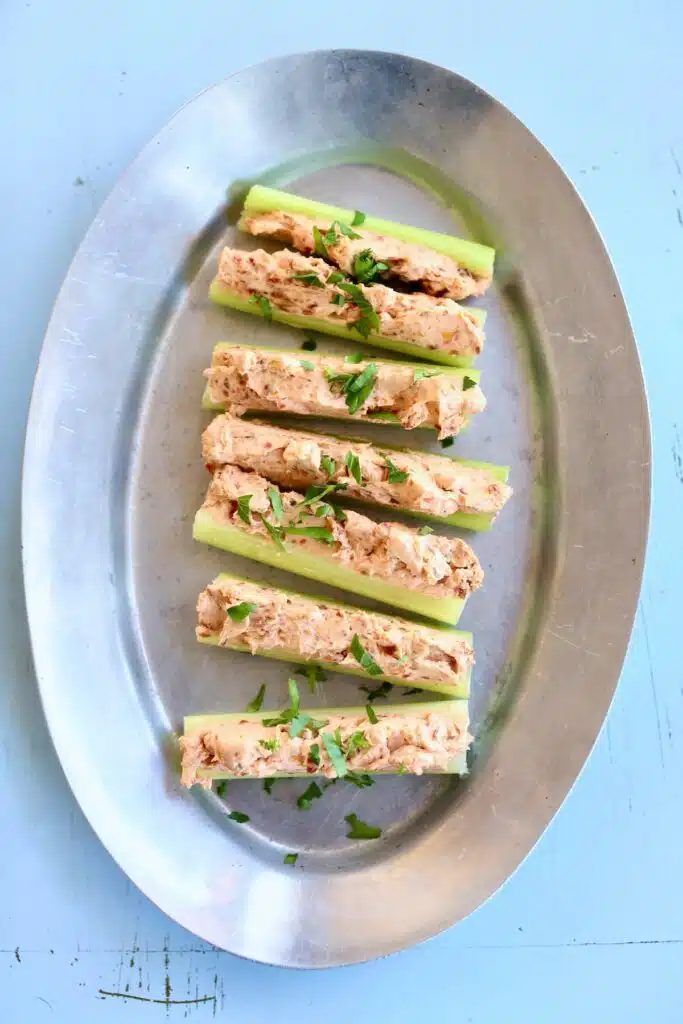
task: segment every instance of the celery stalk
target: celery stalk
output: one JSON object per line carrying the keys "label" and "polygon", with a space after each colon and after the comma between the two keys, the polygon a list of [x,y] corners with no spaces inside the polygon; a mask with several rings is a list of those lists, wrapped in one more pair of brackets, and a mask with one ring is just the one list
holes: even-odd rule
{"label": "celery stalk", "polygon": [[[488,246],[453,236],[385,220],[367,215],[361,227],[377,234],[387,235],[409,243],[418,244],[440,252],[451,258],[460,265],[475,274],[489,277],[493,271],[495,250]],[[279,210],[313,219],[317,217],[332,221],[336,220],[350,225],[355,211],[320,202],[256,184],[248,192],[243,209],[243,214],[252,215]]]}
{"label": "celery stalk", "polygon": [[[324,365],[328,359],[340,359],[341,355],[325,353],[313,353],[296,349],[277,349],[255,345],[245,346],[240,343],[220,342],[214,348],[214,354],[234,348],[248,348],[308,361]],[[481,370],[449,366],[442,366],[438,372],[453,377],[467,377],[479,384],[481,376]],[[407,367],[412,371],[423,369],[434,373],[431,365],[415,363],[405,364],[398,360],[368,357],[362,362],[383,365]],[[363,419],[381,424],[396,425],[399,421],[393,413],[384,413],[380,412],[367,415],[345,416],[341,414],[337,418],[346,420],[350,418]],[[202,398],[202,408],[211,411],[223,411],[226,405],[212,401],[207,383]],[[349,364],[350,373],[359,367]],[[424,429],[434,430],[433,427],[425,425]],[[331,419],[335,417],[318,417]],[[263,410],[253,410],[258,413]]]}
{"label": "celery stalk", "polygon": [[[388,714],[408,715],[412,714],[431,713],[450,718],[464,731],[468,729],[469,723],[468,701],[460,699],[455,700],[376,706],[375,711],[379,718]],[[185,716],[183,734],[187,738],[234,723],[247,722],[261,723],[264,719],[274,715],[273,711],[264,710],[257,712],[236,712]],[[315,718],[337,717],[362,718],[368,717],[366,707],[346,707],[342,708],[316,708],[303,711]],[[464,752],[451,760],[444,774],[468,774],[466,754]],[[203,768],[198,771],[198,777],[213,779],[233,779],[237,777],[218,769]],[[320,771],[311,771],[309,765],[297,773],[277,773],[277,778],[295,778],[319,775]],[[398,774],[393,770],[382,770],[368,773],[377,776]]]}
{"label": "celery stalk", "polygon": [[334,558],[303,551],[283,538],[283,549],[278,548],[270,538],[248,532],[228,523],[216,521],[209,508],[201,508],[194,517],[193,536],[195,540],[348,591],[451,625],[457,624],[466,601],[456,598],[427,596],[379,578],[366,575],[335,562]]}
{"label": "celery stalk", "polygon": [[[448,695],[454,698],[466,698],[469,694],[471,672],[469,670],[464,678],[451,684],[415,679],[408,680],[386,675],[370,675],[359,666],[355,667],[304,659],[296,652],[277,650],[257,650],[256,655],[276,660],[299,664],[318,664],[330,671],[359,676],[370,682],[380,682],[385,681],[403,687],[416,687]],[[352,611],[358,610],[343,602],[333,599],[312,597],[284,588],[271,588],[292,595],[316,608],[321,603]],[[435,625],[428,626],[407,622],[406,624],[418,628],[424,632],[445,632],[471,644],[473,635],[469,632],[453,631],[445,626]],[[213,585],[219,587],[224,583],[245,582],[244,579],[231,574],[222,573],[213,581]],[[206,637],[198,637],[198,642],[213,646],[220,646],[218,632]],[[252,653],[247,646],[235,643],[223,646],[246,653]],[[371,613],[384,619],[396,622],[392,617],[379,613]]]}
{"label": "celery stalk", "polygon": [[[356,343],[367,344],[392,350],[423,360],[443,365],[459,367],[469,367],[472,362],[472,356],[451,355],[398,339],[384,337],[372,332],[366,340],[355,329],[347,327],[345,323],[296,314],[290,314],[279,310],[271,303],[272,319],[286,325],[336,336]],[[209,298],[219,305],[263,317],[263,311],[260,306],[230,291],[216,278],[211,284],[209,290]],[[466,308],[483,322],[485,315],[485,311]]]}

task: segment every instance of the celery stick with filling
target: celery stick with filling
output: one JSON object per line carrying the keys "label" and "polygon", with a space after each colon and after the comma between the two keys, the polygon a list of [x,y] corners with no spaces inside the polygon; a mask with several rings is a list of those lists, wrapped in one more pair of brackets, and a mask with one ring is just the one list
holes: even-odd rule
{"label": "celery stick with filling", "polygon": [[507,467],[376,445],[366,441],[281,427],[274,424],[222,415],[211,421],[202,436],[203,459],[209,469],[228,464],[252,471],[282,486],[298,490],[344,483],[338,500],[351,499],[396,509],[424,519],[474,530],[487,530],[512,493],[507,483]]}
{"label": "celery stick with filling", "polygon": [[397,774],[467,774],[466,754],[471,741],[467,700],[460,700],[367,707],[301,710],[297,691],[290,686],[290,707],[284,711],[266,711],[186,716],[180,741],[182,781],[188,787],[196,783],[207,789],[215,779],[289,778],[315,776],[343,778],[351,774],[375,776]]}
{"label": "celery stick with filling", "polygon": [[199,596],[197,604],[198,623],[195,634],[200,642],[300,664],[316,664],[333,671],[362,676],[366,679],[431,690],[455,697],[467,697],[474,658],[471,634],[436,626],[428,626],[329,600],[311,597],[250,581],[222,573]]}

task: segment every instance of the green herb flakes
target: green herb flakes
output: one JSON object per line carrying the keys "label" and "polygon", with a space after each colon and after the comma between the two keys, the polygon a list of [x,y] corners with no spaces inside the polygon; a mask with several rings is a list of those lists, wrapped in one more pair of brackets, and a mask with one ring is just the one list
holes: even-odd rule
{"label": "green herb flakes", "polygon": [[332,545],[335,541],[332,530],[327,527],[305,526],[303,527],[286,527],[284,531],[286,535],[303,536],[313,540],[317,540]]}
{"label": "green herb flakes", "polygon": [[413,382],[415,383],[423,379],[430,378],[440,375],[443,371],[427,369],[416,369],[413,373]]}
{"label": "green herb flakes", "polygon": [[309,361],[305,360],[299,360],[300,364],[305,370],[312,371],[316,369],[315,364]]}
{"label": "green herb flakes", "polygon": [[281,495],[278,489],[274,487],[269,487],[267,491],[267,495],[272,509],[276,519],[281,522],[284,520],[284,512]]}
{"label": "green herb flakes", "polygon": [[258,306],[263,317],[268,321],[272,321],[273,317],[273,313],[271,303],[267,297],[260,295],[252,295],[249,299],[249,304]]}
{"label": "green herb flakes", "polygon": [[326,284],[314,273],[300,273],[292,275],[292,279],[313,287],[324,288]]}
{"label": "green herb flakes", "polygon": [[338,729],[335,736],[328,732],[321,733],[323,744],[338,777],[344,777],[348,771],[339,735]]}
{"label": "green herb flakes", "polygon": [[324,455],[321,460],[321,465],[324,470],[329,476],[333,476],[336,470],[336,463],[334,459],[329,456]]}
{"label": "green herb flakes", "polygon": [[353,227],[360,226],[365,222],[366,218],[366,214],[360,211],[356,210],[352,219],[351,224]]}
{"label": "green herb flakes", "polygon": [[440,443],[442,448],[448,448],[452,446],[454,442],[454,436],[443,438]]}
{"label": "green herb flakes", "polygon": [[345,465],[349,472],[353,477],[359,486],[363,486],[364,481],[359,457],[350,450],[345,457]]}
{"label": "green herb flakes", "polygon": [[368,788],[374,784],[374,781],[370,775],[366,773],[357,773],[353,771],[349,771],[345,778],[346,781],[351,783],[361,789]]}
{"label": "green herb flakes", "polygon": [[260,687],[256,695],[246,707],[246,712],[257,712],[261,710],[266,691],[266,685],[264,682]]}
{"label": "green herb flakes", "polygon": [[297,861],[298,857],[298,853],[286,853],[283,859],[283,863],[286,865],[295,865]]}
{"label": "green herb flakes", "polygon": [[345,821],[349,824],[350,830],[347,834],[347,839],[368,840],[380,838],[382,832],[381,828],[371,826],[359,819],[354,812],[345,816]]}
{"label": "green herb flakes", "polygon": [[219,798],[223,799],[225,797],[227,789],[227,780],[219,781],[216,787],[216,794]]}
{"label": "green herb flakes", "polygon": [[463,376],[463,383],[462,390],[464,391],[468,390],[477,386],[477,382],[469,376]]}
{"label": "green herb flakes", "polygon": [[258,606],[255,604],[248,602],[242,602],[227,609],[227,613],[233,622],[239,623],[243,622]]}
{"label": "green herb flakes", "polygon": [[250,502],[253,496],[250,494],[239,496],[237,500],[238,514],[239,518],[247,525],[251,525]]}
{"label": "green herb flakes", "polygon": [[275,527],[261,514],[259,514],[260,519],[269,535],[273,541],[280,550],[284,550],[283,535],[283,531],[281,527]]}
{"label": "green herb flakes", "polygon": [[318,799],[322,796],[322,791],[316,782],[311,782],[310,784],[304,792],[297,800],[297,806],[299,810],[310,810],[313,800]]}
{"label": "green herb flakes", "polygon": [[267,795],[272,795],[272,790],[274,785],[277,780],[274,776],[263,780],[263,788]]}
{"label": "green herb flakes", "polygon": [[353,264],[353,275],[359,283],[368,284],[373,281],[380,275],[390,269],[387,263],[375,260],[372,250],[369,248],[362,251],[355,256]]}
{"label": "green herb flakes", "polygon": [[351,652],[362,668],[370,675],[378,675],[382,674],[382,669],[368,652],[364,648],[357,634],[354,634],[350,648]]}
{"label": "green herb flakes", "polygon": [[369,720],[371,724],[378,724],[378,717],[374,709],[371,704],[366,704],[366,713]]}
{"label": "green herb flakes", "polygon": [[312,337],[306,337],[306,338],[301,345],[301,349],[305,351],[315,351],[317,348],[317,340]]}
{"label": "green herb flakes", "polygon": [[350,354],[346,356],[344,361],[347,363],[357,364],[363,361],[365,357],[363,353],[359,352],[355,352]]}
{"label": "green herb flakes", "polygon": [[245,823],[249,821],[250,817],[246,814],[238,810],[232,810],[227,816],[238,823]]}
{"label": "green herb flakes", "polygon": [[277,738],[273,737],[274,738],[266,740],[265,739],[259,740],[262,747],[269,752],[275,752],[279,747],[279,742]]}
{"label": "green herb flakes", "polygon": [[421,526],[417,531],[418,536],[426,536],[434,533],[434,529],[429,526]]}
{"label": "green herb flakes", "polygon": [[409,479],[409,475],[408,472],[400,470],[395,466],[391,459],[386,456],[383,458],[388,469],[388,474],[387,481],[390,483],[403,483]]}

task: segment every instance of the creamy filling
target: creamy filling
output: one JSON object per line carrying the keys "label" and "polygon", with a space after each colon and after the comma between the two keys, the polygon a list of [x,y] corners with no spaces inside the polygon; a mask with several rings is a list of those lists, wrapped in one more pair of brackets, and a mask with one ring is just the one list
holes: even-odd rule
{"label": "creamy filling", "polygon": [[[508,485],[495,479],[489,470],[464,465],[446,457],[417,452],[399,452],[374,446],[367,442],[332,437],[328,435],[293,430],[255,421],[220,415],[211,422],[202,436],[203,460],[211,467],[227,463],[255,472],[285,487],[302,488],[336,482],[345,483],[348,497],[440,517],[461,513],[472,514],[497,514],[513,492]],[[391,473],[387,459],[404,478],[397,481],[396,473]],[[357,473],[353,472],[354,463],[349,454],[358,458]]]}
{"label": "creamy filling", "polygon": [[[277,515],[273,508],[271,483],[259,474],[229,465],[216,469],[203,507],[219,525],[228,525],[248,534],[260,536],[270,544],[275,543],[264,521],[264,517],[275,530],[285,530],[283,541],[288,549],[309,553],[367,576],[432,597],[464,599],[483,582],[483,571],[473,550],[461,539],[427,535],[398,523],[378,523],[352,510],[342,510],[334,505],[341,492],[334,491],[304,505],[304,495],[291,491],[277,491],[282,506]],[[287,534],[290,528],[303,531],[299,534]],[[246,507],[244,496],[250,496]]]}
{"label": "creamy filling", "polygon": [[[410,713],[409,704],[405,713],[376,714],[378,721],[374,724],[363,714],[325,715],[324,711],[314,713],[324,725],[320,728],[305,728],[299,735],[292,737],[288,725],[264,726],[261,721],[234,719],[217,723],[215,727],[184,736],[180,740],[182,755],[182,782],[187,787],[197,782],[208,789],[212,780],[197,775],[202,769],[243,778],[259,778],[291,774],[314,773],[333,778],[337,773],[328,753],[323,737],[327,734],[342,751],[348,770],[358,772],[403,771],[418,775],[429,771],[446,772],[452,761],[467,751],[471,738],[463,722],[435,712]],[[263,718],[273,717],[273,712],[264,712]]]}
{"label": "creamy filling", "polygon": [[[457,434],[471,417],[485,408],[486,402],[481,390],[471,378],[397,363],[362,361],[358,363],[347,363],[342,357],[306,358],[307,353],[293,354],[238,347],[216,349],[211,368],[206,371],[209,395],[213,403],[223,405],[236,416],[248,411],[270,411],[341,418],[370,416],[374,413],[392,413],[406,429],[427,426],[435,428],[441,438]],[[352,393],[345,390],[363,375],[370,374],[369,393],[358,409],[354,404]]]}
{"label": "creamy filling", "polygon": [[[357,655],[358,642],[376,664],[377,672],[407,684],[417,685],[421,682],[440,683],[451,686],[464,681],[474,662],[474,651],[468,640],[455,633],[356,608],[321,602],[247,581],[219,578],[198,596],[198,639],[216,639],[222,647],[247,647],[252,653],[280,651],[297,660],[319,662],[357,670],[362,667]],[[229,614],[228,610],[239,605],[255,605],[245,617]]]}
{"label": "creamy filling", "polygon": [[[374,233],[361,226],[351,229],[359,238],[350,238],[338,229],[335,230],[336,242],[326,245],[329,259],[344,272],[355,277],[367,263],[365,255],[369,249],[373,260],[387,265],[388,269],[380,274],[382,278],[394,278],[417,285],[432,296],[446,296],[454,300],[484,294],[491,281],[491,276],[476,275],[446,255],[425,246]],[[252,235],[274,238],[292,246],[305,255],[311,255],[316,251],[315,227],[325,234],[331,226],[331,221],[278,211],[272,211],[251,216],[243,215],[239,226]]]}
{"label": "creamy filling", "polygon": [[[226,248],[221,253],[218,269],[218,280],[227,290],[247,300],[254,296],[264,298],[283,313],[312,317],[346,325],[359,325],[366,317],[361,306],[350,300],[339,283],[327,283],[333,269],[324,260],[303,256],[286,250],[270,254],[263,250],[245,251]],[[468,309],[447,298],[436,298],[420,293],[402,294],[380,284],[358,285],[363,302],[368,303],[379,319],[379,327],[373,329],[385,338],[406,341],[430,350],[438,350],[450,355],[475,356],[482,351],[484,335],[482,325]],[[303,281],[295,275],[313,276],[318,284]]]}

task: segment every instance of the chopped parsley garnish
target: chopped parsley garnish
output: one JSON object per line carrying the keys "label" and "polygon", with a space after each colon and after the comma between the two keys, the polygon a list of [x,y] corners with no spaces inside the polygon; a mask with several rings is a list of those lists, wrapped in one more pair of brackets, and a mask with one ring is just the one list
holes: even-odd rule
{"label": "chopped parsley garnish", "polygon": [[317,340],[311,337],[307,337],[301,345],[301,349],[307,351],[315,351],[317,348]]}
{"label": "chopped parsley garnish", "polygon": [[363,486],[364,481],[363,480],[362,471],[359,457],[350,450],[345,457],[345,465],[359,486]]}
{"label": "chopped parsley garnish", "polygon": [[333,544],[335,540],[332,530],[327,527],[306,526],[302,527],[285,527],[284,531],[286,535],[302,536],[329,544]]}
{"label": "chopped parsley garnish", "polygon": [[266,529],[266,530],[273,541],[281,550],[284,550],[283,537],[283,531],[281,527],[275,527],[261,514],[259,514],[261,521]]}
{"label": "chopped parsley garnish", "polygon": [[309,752],[309,759],[314,765],[319,766],[320,762],[320,745],[316,743],[311,745]]}
{"label": "chopped parsley garnish", "polygon": [[[333,246],[337,244],[338,240],[337,231],[334,229],[338,228],[341,234],[352,240],[356,240],[361,237],[358,233],[354,232],[351,227],[339,221],[333,221],[329,229],[322,238],[324,246]],[[317,247],[317,239],[315,235],[315,227],[313,231]]]}
{"label": "chopped parsley garnish", "polygon": [[[312,230],[315,246],[314,250],[317,255],[327,260],[329,256],[323,236],[320,230],[317,226],[313,226]],[[336,242],[336,233],[333,238]]]}
{"label": "chopped parsley garnish", "polygon": [[306,490],[303,501],[298,504],[301,506],[310,505],[325,498],[335,492],[346,489],[346,484],[342,482],[323,485],[313,485]]}
{"label": "chopped parsley garnish", "polygon": [[310,784],[304,792],[297,800],[297,807],[301,810],[310,810],[313,799],[319,799],[322,795],[322,791],[317,783],[311,782]]}
{"label": "chopped parsley garnish", "polygon": [[262,720],[263,727],[271,727],[289,724],[290,737],[294,738],[307,728],[314,730],[322,729],[327,724],[327,720],[315,719],[307,713],[300,711],[300,699],[298,687],[296,680],[289,678],[288,683],[290,702],[290,707],[284,710],[276,717]]}
{"label": "chopped parsley garnish", "polygon": [[345,279],[345,275],[338,271],[333,271],[328,275],[327,282],[328,285],[332,285],[337,284]]}
{"label": "chopped parsley garnish", "polygon": [[344,510],[340,507],[335,505],[331,505],[334,515],[338,522],[342,523],[346,522],[347,518],[348,518]]}
{"label": "chopped parsley garnish", "polygon": [[280,492],[274,487],[270,487],[267,491],[267,495],[274,514],[278,521],[282,522],[284,515],[284,511]]}
{"label": "chopped parsley garnish", "polygon": [[237,623],[243,622],[257,607],[257,605],[249,602],[242,602],[227,609],[227,613],[232,620]]}
{"label": "chopped parsley garnish", "polygon": [[389,472],[387,479],[389,483],[402,483],[408,480],[409,476],[408,472],[399,470],[389,458],[385,455],[384,460]]}
{"label": "chopped parsley garnish", "polygon": [[345,303],[345,297],[340,293],[335,293],[330,300],[331,303],[338,306],[343,306]]}
{"label": "chopped parsley garnish", "polygon": [[350,737],[347,743],[345,753],[346,757],[349,758],[356,752],[368,749],[370,744],[362,730],[356,730]]}
{"label": "chopped parsley garnish", "polygon": [[332,391],[337,390],[345,396],[345,401],[349,412],[353,415],[362,407],[374,389],[377,376],[377,366],[373,363],[369,363],[367,367],[357,373],[346,373],[334,374],[326,371],[327,380]]}
{"label": "chopped parsley garnish", "polygon": [[478,384],[475,380],[468,376],[463,376],[463,383],[462,390],[465,391],[475,387]]}
{"label": "chopped parsley garnish", "polygon": [[382,669],[368,652],[364,648],[357,634],[354,634],[350,648],[351,653],[365,671],[370,675],[378,675],[382,674]]}
{"label": "chopped parsley garnish", "polygon": [[296,280],[313,287],[324,288],[325,286],[324,282],[314,273],[300,273],[292,275],[292,279]]}
{"label": "chopped parsley garnish", "polygon": [[265,739],[260,740],[260,743],[267,751],[272,752],[276,751],[279,747],[279,742],[277,738],[273,737],[272,739],[264,740]]}
{"label": "chopped parsley garnish", "polygon": [[367,716],[371,724],[378,724],[378,717],[374,709],[371,704],[366,704],[366,710]]}
{"label": "chopped parsley garnish", "polygon": [[382,832],[381,828],[371,826],[359,819],[354,812],[345,816],[345,820],[351,828],[347,834],[347,838],[352,839],[365,840],[376,839],[380,837]]}
{"label": "chopped parsley garnish", "polygon": [[443,371],[434,370],[420,369],[416,369],[413,373],[413,382],[417,382],[421,380],[426,378],[430,378],[441,374]]}
{"label": "chopped parsley garnish", "polygon": [[246,814],[242,812],[237,810],[232,810],[228,815],[229,818],[239,823],[245,823],[249,821],[250,817]]}
{"label": "chopped parsley garnish", "polygon": [[387,697],[393,688],[393,684],[388,682],[384,682],[374,689],[364,685],[359,688],[367,694],[368,705],[370,704],[375,700]]}
{"label": "chopped parsley garnish", "polygon": [[321,460],[321,465],[325,472],[330,476],[334,475],[336,468],[336,463],[334,459],[329,456],[324,455]]}
{"label": "chopped parsley garnish", "polygon": [[379,316],[359,286],[350,282],[341,282],[338,287],[345,293],[345,301],[356,306],[362,315],[356,320],[348,323],[349,328],[356,329],[363,339],[367,340],[373,330],[379,332],[381,326]]}
{"label": "chopped parsley garnish", "polygon": [[315,370],[316,368],[315,364],[309,361],[305,360],[300,360],[300,365],[305,369],[311,371]]}
{"label": "chopped parsley garnish", "polygon": [[328,720],[318,719],[314,718],[306,712],[298,712],[292,719],[289,726],[290,737],[294,738],[307,729],[317,731],[321,729],[326,725]]}
{"label": "chopped parsley garnish", "polygon": [[452,435],[441,440],[440,444],[442,448],[447,448],[452,446],[454,442],[454,438]]}
{"label": "chopped parsley garnish", "polygon": [[366,218],[366,214],[360,211],[356,210],[350,225],[355,226],[360,226],[364,223]]}
{"label": "chopped parsley garnish", "polygon": [[353,771],[349,771],[345,777],[346,781],[355,785],[359,788],[367,788],[373,785],[374,781],[368,773],[357,773]]}
{"label": "chopped parsley garnish", "polygon": [[318,665],[310,664],[295,670],[297,674],[305,676],[311,693],[315,693],[318,682],[324,682],[327,678],[325,671]]}
{"label": "chopped parsley garnish", "polygon": [[258,306],[263,317],[268,321],[272,321],[273,315],[271,303],[267,297],[260,295],[252,295],[249,299],[249,304],[256,305]]}
{"label": "chopped parsley garnish", "polygon": [[421,526],[417,531],[418,536],[426,536],[434,533],[434,529],[429,526]]}
{"label": "chopped parsley garnish", "polygon": [[267,795],[272,795],[272,790],[274,785],[277,780],[274,776],[263,780],[263,788]]}
{"label": "chopped parsley garnish", "polygon": [[346,356],[344,361],[348,363],[352,363],[357,364],[364,360],[365,357],[363,353],[359,352],[355,352],[350,354]]}
{"label": "chopped parsley garnish", "polygon": [[348,770],[342,746],[340,731],[337,729],[334,735],[328,732],[321,733],[323,744],[338,777],[343,777],[347,774]]}
{"label": "chopped parsley garnish", "polygon": [[255,697],[249,703],[246,708],[246,712],[257,712],[261,710],[266,691],[266,685],[264,682],[260,687]]}
{"label": "chopped parsley garnish", "polygon": [[422,690],[419,686],[404,690],[404,696],[409,696],[417,694],[422,692]]}
{"label": "chopped parsley garnish", "polygon": [[286,853],[283,859],[283,863],[286,865],[295,865],[297,861],[298,857],[298,853]]}
{"label": "chopped parsley garnish", "polygon": [[216,793],[218,797],[222,799],[225,796],[227,788],[227,781],[223,780],[217,784],[216,789]]}
{"label": "chopped parsley garnish", "polygon": [[251,525],[250,502],[253,496],[250,494],[239,496],[237,500],[238,512],[239,518],[247,525]]}
{"label": "chopped parsley garnish", "polygon": [[401,763],[398,769],[398,770],[397,774],[402,775],[406,774],[408,769],[404,763]]}
{"label": "chopped parsley garnish", "polygon": [[397,664],[401,665],[407,663],[409,659],[409,655],[408,654],[404,654],[404,655],[397,659]]}
{"label": "chopped parsley garnish", "polygon": [[373,281],[381,274],[390,269],[387,263],[375,260],[372,249],[368,248],[363,250],[355,256],[353,264],[353,275],[357,281],[363,284],[367,284]]}

